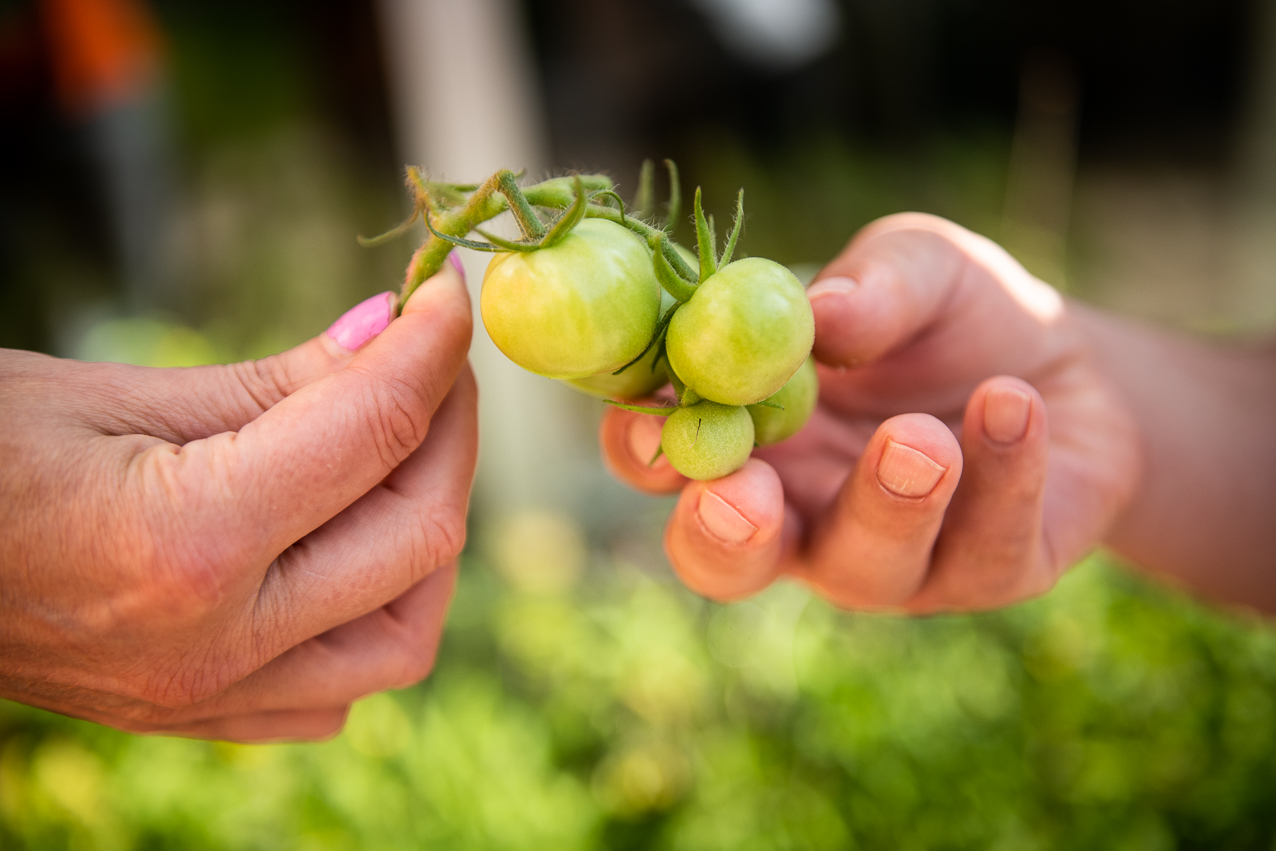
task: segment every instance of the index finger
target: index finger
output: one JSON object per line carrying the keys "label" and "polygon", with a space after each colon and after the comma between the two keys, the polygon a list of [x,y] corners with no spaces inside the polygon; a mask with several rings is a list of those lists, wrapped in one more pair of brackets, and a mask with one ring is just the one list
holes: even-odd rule
{"label": "index finger", "polygon": [[355,356],[348,366],[298,390],[241,429],[185,444],[154,446],[143,455],[142,469],[153,474],[161,490],[176,494],[184,515],[202,519],[195,535],[203,560],[237,563],[249,558],[265,566],[281,551],[347,507],[397,467],[424,440],[431,418],[464,364],[472,330],[471,309],[464,283],[449,263],[444,270],[418,289],[395,321]]}
{"label": "index finger", "polygon": [[[954,315],[974,321],[972,328],[996,329],[999,347],[1004,350],[1014,335],[1035,333],[1062,310],[1062,300],[1052,288],[1036,279],[994,242],[944,219],[925,214],[907,213],[885,217],[865,227],[840,255],[825,267],[808,290],[816,322],[815,358],[826,365],[852,367],[882,360]],[[964,348],[978,347],[984,340],[965,338]]]}

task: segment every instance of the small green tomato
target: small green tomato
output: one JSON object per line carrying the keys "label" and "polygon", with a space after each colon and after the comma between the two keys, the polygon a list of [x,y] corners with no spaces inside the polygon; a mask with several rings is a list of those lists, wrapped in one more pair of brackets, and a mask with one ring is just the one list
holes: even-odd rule
{"label": "small green tomato", "polygon": [[[618,375],[612,375],[613,371],[608,371],[584,378],[567,380],[569,385],[597,398],[635,400],[649,396],[669,381],[667,370],[663,361],[658,365],[653,364],[659,350],[659,346],[653,346],[641,360],[630,366]],[[674,298],[661,288],[660,317],[674,304]]]}
{"label": "small green tomato", "polygon": [[814,340],[813,314],[802,284],[786,267],[763,258],[748,258],[730,263],[701,283],[689,301],[678,309],[669,327],[667,349],[673,371],[700,396],[726,405],[749,406],[777,392],[809,356]]}
{"label": "small green tomato", "polygon": [[715,479],[729,474],[742,467],[749,457],[754,443],[753,421],[743,407],[721,405],[711,401],[703,400],[689,406],[679,408],[668,416],[662,430],[661,445],[673,468],[690,479],[703,480]]}
{"label": "small green tomato", "polygon": [[771,405],[760,403],[748,406],[747,409],[755,427],[755,441],[763,446],[780,442],[797,433],[808,421],[818,402],[819,382],[813,360],[808,358],[778,392],[763,401]]}
{"label": "small green tomato", "polygon": [[649,251],[639,238],[622,226],[603,219],[585,219],[557,245],[531,252],[497,254],[489,265],[483,281],[480,303],[483,322],[494,343],[508,358],[529,371],[552,378],[578,379],[616,370],[640,354],[649,342],[658,319],[661,289],[655,277]]}

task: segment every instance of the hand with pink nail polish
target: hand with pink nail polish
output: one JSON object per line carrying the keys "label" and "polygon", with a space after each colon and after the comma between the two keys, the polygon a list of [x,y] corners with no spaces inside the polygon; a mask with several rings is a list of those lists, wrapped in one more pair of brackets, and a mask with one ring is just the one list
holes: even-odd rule
{"label": "hand with pink nail polish", "polygon": [[396,296],[387,292],[357,305],[315,340],[263,361],[185,369],[155,369],[61,360],[24,352],[0,351],[0,681],[0,696],[128,730],[246,741],[325,738],[340,729],[351,701],[368,693],[418,681],[432,664],[465,530],[465,517],[476,452],[476,391],[465,360],[471,331],[470,306],[461,274],[451,265],[415,293],[396,320]]}
{"label": "hand with pink nail polish", "polygon": [[[1273,550],[1267,521],[1276,501],[1276,458],[1270,438],[1276,406],[1267,354],[1243,356],[1141,328],[1065,300],[990,241],[943,220],[915,213],[881,219],[860,232],[807,291],[815,314],[820,403],[809,425],[791,440],[758,450],[745,469],[713,482],[686,482],[660,461],[647,466],[658,432],[639,414],[612,409],[602,425],[601,440],[610,468],[627,483],[649,492],[683,491],[666,529],[666,545],[672,565],[692,588],[717,599],[752,595],[782,574],[800,577],[841,607],[921,613],[1002,606],[1046,592],[1069,566],[1104,541],[1149,569],[1164,572],[1219,598],[1276,609],[1276,584],[1255,564]],[[1222,512],[1230,513],[1244,541],[1234,545]],[[1243,441],[1244,451],[1228,448],[1241,432],[1265,435]]]}

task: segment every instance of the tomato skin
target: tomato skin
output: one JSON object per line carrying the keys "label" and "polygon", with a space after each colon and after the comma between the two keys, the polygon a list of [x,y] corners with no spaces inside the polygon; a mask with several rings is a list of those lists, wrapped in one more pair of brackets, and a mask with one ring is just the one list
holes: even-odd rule
{"label": "tomato skin", "polygon": [[754,422],[756,442],[762,446],[774,444],[793,436],[807,423],[818,402],[819,382],[813,359],[808,358],[781,389],[763,401],[782,406],[782,409],[760,404],[749,405],[746,409]]}
{"label": "tomato skin", "polygon": [[668,332],[668,358],[673,371],[701,397],[727,405],[752,405],[779,391],[808,357],[814,341],[813,313],[801,283],[786,267],[762,258],[747,258],[730,263],[699,285],[691,299],[675,313]]}
{"label": "tomato skin", "polygon": [[[659,346],[653,346],[642,359],[617,375],[613,375],[614,370],[579,379],[571,379],[566,382],[576,389],[598,398],[609,399],[638,400],[647,397],[669,382],[669,377],[664,359],[653,370],[653,362],[659,351]],[[661,288],[660,317],[674,304],[674,298]]]}
{"label": "tomato skin", "polygon": [[663,360],[653,369],[653,362],[658,350],[654,347],[639,362],[634,364],[619,375],[614,375],[610,372],[604,372],[583,378],[566,380],[568,385],[589,395],[604,399],[637,400],[647,397],[669,382],[668,374]]}
{"label": "tomato skin", "polygon": [[729,474],[742,467],[749,457],[754,443],[753,421],[743,407],[722,405],[708,400],[703,400],[692,405],[679,408],[667,417],[662,430],[661,445],[664,453],[676,471],[691,479],[702,480],[716,479]]}
{"label": "tomato skin", "polygon": [[491,339],[508,358],[529,371],[552,378],[579,379],[616,370],[640,354],[647,345],[657,324],[661,289],[655,277],[650,254],[644,243],[626,228],[604,219],[585,219],[557,245],[527,253],[499,253],[493,258],[485,275],[480,300],[481,315]]}

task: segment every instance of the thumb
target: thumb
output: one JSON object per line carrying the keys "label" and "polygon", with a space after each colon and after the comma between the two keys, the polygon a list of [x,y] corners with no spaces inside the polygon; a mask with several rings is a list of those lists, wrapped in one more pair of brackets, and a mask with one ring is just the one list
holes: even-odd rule
{"label": "thumb", "polygon": [[[125,383],[130,395],[137,392],[128,407],[139,415],[138,430],[180,444],[228,431],[237,431],[292,394],[349,364],[355,353],[386,329],[393,319],[397,300],[394,292],[382,292],[350,308],[324,332],[291,349],[264,358],[230,364],[178,369],[146,369],[146,381],[131,380]],[[439,275],[458,276],[464,284],[464,271],[454,253]]]}
{"label": "thumb", "polygon": [[[419,288],[392,323],[343,367],[298,389],[237,431],[229,430],[176,447],[160,445],[146,448],[137,464],[151,493],[175,488],[198,507],[219,542],[232,541],[240,555],[251,555],[247,562],[268,561],[368,492],[421,444],[435,412],[463,366],[471,335],[471,306],[461,276],[450,265]],[[210,551],[216,542],[199,542],[200,552]]]}

